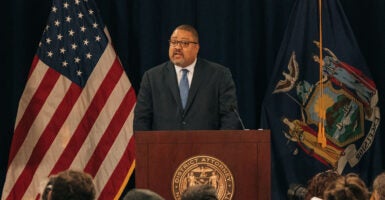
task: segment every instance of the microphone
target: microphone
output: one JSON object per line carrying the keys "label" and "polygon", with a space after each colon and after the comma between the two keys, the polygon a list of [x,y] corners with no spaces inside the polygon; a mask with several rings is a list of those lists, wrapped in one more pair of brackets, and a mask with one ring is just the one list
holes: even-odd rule
{"label": "microphone", "polygon": [[231,111],[234,112],[237,118],[241,125],[243,131],[244,130],[249,130],[247,129],[246,129],[242,120],[239,114],[235,105],[231,105],[230,108]]}

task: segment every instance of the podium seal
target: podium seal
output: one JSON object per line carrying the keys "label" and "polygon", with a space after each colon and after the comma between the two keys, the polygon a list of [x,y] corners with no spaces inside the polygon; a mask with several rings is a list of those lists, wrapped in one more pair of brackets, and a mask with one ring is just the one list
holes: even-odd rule
{"label": "podium seal", "polygon": [[234,180],[233,176],[231,172],[228,168],[225,163],[214,157],[203,155],[199,155],[187,159],[180,164],[174,173],[172,181],[172,192],[175,200],[181,200],[181,195],[186,188],[196,185],[208,184],[211,185],[216,189],[218,196],[218,200],[231,200],[233,196],[234,192]]}

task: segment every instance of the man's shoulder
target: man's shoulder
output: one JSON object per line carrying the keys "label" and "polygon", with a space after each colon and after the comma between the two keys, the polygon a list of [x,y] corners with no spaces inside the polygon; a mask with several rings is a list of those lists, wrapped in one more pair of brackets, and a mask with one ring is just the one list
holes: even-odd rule
{"label": "man's shoulder", "polygon": [[146,73],[150,73],[151,74],[156,73],[160,73],[161,71],[168,70],[173,66],[171,62],[169,61],[165,61],[167,62],[164,62],[149,69],[148,69]]}
{"label": "man's shoulder", "polygon": [[212,61],[202,58],[198,58],[197,60],[197,64],[208,65],[208,66],[219,67],[224,67],[223,65],[216,62]]}
{"label": "man's shoulder", "polygon": [[216,62],[210,61],[206,59],[200,58],[198,58],[197,63],[197,65],[199,65],[206,69],[210,69],[216,71],[227,71],[230,69],[228,68],[223,65]]}

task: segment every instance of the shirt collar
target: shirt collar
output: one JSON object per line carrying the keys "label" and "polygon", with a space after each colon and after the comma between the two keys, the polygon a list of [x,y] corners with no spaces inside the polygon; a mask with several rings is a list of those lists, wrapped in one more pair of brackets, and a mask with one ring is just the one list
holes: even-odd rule
{"label": "shirt collar", "polygon": [[193,75],[194,70],[197,60],[197,58],[196,58],[193,63],[185,67],[181,67],[176,65],[174,65],[176,72],[178,72],[182,69],[187,69],[191,75],[192,73]]}

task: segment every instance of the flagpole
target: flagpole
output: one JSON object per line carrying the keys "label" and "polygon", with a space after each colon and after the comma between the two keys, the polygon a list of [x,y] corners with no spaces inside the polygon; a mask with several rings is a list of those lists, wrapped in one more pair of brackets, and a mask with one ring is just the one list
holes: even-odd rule
{"label": "flagpole", "polygon": [[322,70],[323,62],[323,53],[322,51],[323,47],[323,43],[322,32],[323,34],[322,25],[322,0],[318,0],[319,9],[319,72],[320,88],[319,103],[320,101],[319,108],[319,112],[320,119],[318,129],[318,144],[319,142],[324,149],[326,147],[325,126],[324,121],[325,123],[326,116],[326,112],[324,104],[324,94],[323,76],[323,68]]}

